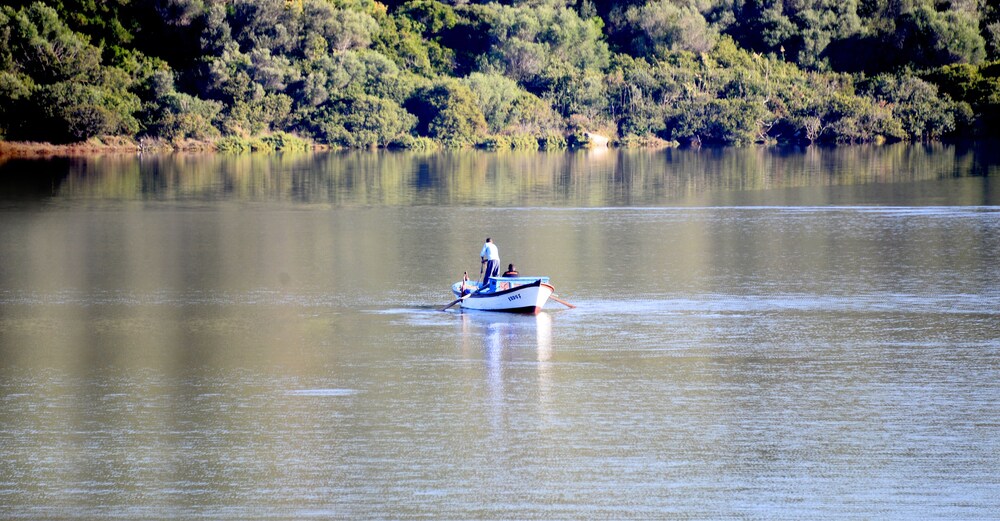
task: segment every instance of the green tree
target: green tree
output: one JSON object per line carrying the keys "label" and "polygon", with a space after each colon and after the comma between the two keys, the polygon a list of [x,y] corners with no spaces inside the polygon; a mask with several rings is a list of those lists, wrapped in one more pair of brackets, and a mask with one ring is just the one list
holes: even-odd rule
{"label": "green tree", "polygon": [[133,81],[123,70],[102,66],[100,50],[89,43],[86,37],[70,30],[55,10],[37,1],[16,11],[10,6],[4,7],[0,16],[0,37],[6,50],[0,53],[0,64],[4,69],[0,84],[0,101],[5,117],[10,117],[3,130],[8,137],[64,142],[108,134],[135,134],[140,129],[135,114],[139,110],[140,100],[129,90]]}
{"label": "green tree", "polygon": [[520,88],[515,81],[498,74],[473,73],[461,81],[470,88],[483,113],[489,132],[495,134],[506,132],[511,133],[539,133],[557,128],[558,117],[546,102]]}
{"label": "green tree", "polygon": [[133,42],[135,33],[139,28],[139,16],[141,9],[133,0],[110,0],[106,1],[86,0],[46,0],[42,2],[35,0],[8,0],[7,5],[14,9],[28,7],[36,3],[42,3],[51,8],[66,25],[75,31],[87,36],[90,40],[96,42],[98,48],[105,49],[121,48]]}
{"label": "green tree", "polygon": [[491,4],[475,12],[487,22],[490,41],[489,51],[478,60],[480,72],[497,71],[513,79],[530,91],[538,95],[553,93],[575,79],[584,81],[591,76],[587,72],[602,73],[610,63],[610,51],[603,37],[600,19],[582,20],[574,10],[547,3],[539,5],[503,6]]}
{"label": "green tree", "polygon": [[469,87],[483,113],[488,129],[492,133],[498,133],[506,128],[516,116],[514,112],[517,100],[523,93],[515,81],[499,74],[493,73],[489,74],[473,73],[462,81]]}
{"label": "green tree", "polygon": [[979,30],[979,13],[974,7],[970,8],[959,2],[939,3],[934,0],[868,0],[859,7],[859,13],[865,21],[864,29],[854,36],[831,44],[825,53],[836,70],[873,73],[898,71],[907,68],[929,68],[958,63],[980,63],[986,56],[985,40]]}
{"label": "green tree", "polygon": [[672,139],[697,143],[714,143],[740,145],[752,143],[758,139],[760,128],[760,123],[766,115],[766,108],[758,102],[736,99],[712,99],[708,100],[687,100],[679,104],[676,111],[669,119],[668,126]]}
{"label": "green tree", "polygon": [[727,28],[727,33],[733,36],[736,41],[749,50],[760,52],[778,54],[783,44],[795,36],[798,30],[794,22],[784,10],[784,2],[780,0],[745,0],[741,2],[734,2],[735,23]]}
{"label": "green tree", "polygon": [[[1000,126],[1000,62],[990,62],[978,66],[969,64],[956,64],[929,71],[924,77],[939,87],[941,92],[953,98],[959,104],[957,116],[957,125],[968,124],[974,126],[974,130],[982,134],[995,133]],[[961,105],[968,105],[968,110],[964,109]]]}
{"label": "green tree", "polygon": [[301,123],[300,129],[324,143],[354,148],[383,147],[396,140],[409,134],[417,122],[416,118],[393,101],[364,95],[354,99],[342,99],[322,105],[310,115],[310,119]]}
{"label": "green tree", "polygon": [[849,38],[859,33],[861,29],[861,19],[858,14],[858,8],[856,0],[807,0],[800,3],[797,9],[792,10],[790,18],[798,29],[796,34],[783,43],[785,50],[783,56],[808,69],[826,69],[828,65],[825,55],[827,47],[834,42]]}
{"label": "green tree", "polygon": [[883,74],[870,79],[864,90],[878,103],[891,107],[893,116],[900,124],[904,133],[910,138],[922,140],[935,139],[954,132],[957,128],[956,113],[960,110],[950,98],[942,99],[938,94],[938,87],[917,77],[909,76],[899,77]]}
{"label": "green tree", "polygon": [[101,62],[101,52],[82,35],[73,32],[60,18],[55,10],[38,1],[18,11],[10,7],[4,7],[3,31],[5,35],[8,64],[42,84],[71,80],[82,81],[93,81],[99,73]]}
{"label": "green tree", "polygon": [[126,92],[107,89],[75,82],[59,82],[40,87],[33,97],[32,102],[41,118],[35,136],[45,136],[55,142],[63,142],[85,140],[91,137],[107,135],[135,135],[139,129],[138,121],[133,114],[139,111],[140,105],[138,98]]}
{"label": "green tree", "polygon": [[693,6],[680,6],[670,0],[660,0],[639,6],[630,7],[626,12],[625,17],[629,25],[635,27],[636,39],[632,44],[639,55],[658,55],[663,56],[670,51],[684,50],[699,53],[708,52],[713,48],[718,38],[718,34],[708,23],[700,11]]}
{"label": "green tree", "polygon": [[1000,6],[996,2],[992,2],[988,0],[979,0],[981,18],[980,24],[985,43],[988,59],[993,60],[1000,60]]}
{"label": "green tree", "polygon": [[455,52],[443,44],[444,39],[450,35],[460,21],[452,6],[433,0],[410,0],[402,5],[393,17],[385,12],[375,16],[382,30],[374,48],[402,66],[419,74],[451,74],[455,69]]}
{"label": "green tree", "polygon": [[487,130],[487,123],[475,96],[468,86],[454,80],[442,80],[427,88],[419,89],[407,103],[407,109],[418,118],[418,134],[441,140],[447,147],[462,147],[476,144],[483,136]]}
{"label": "green tree", "polygon": [[154,74],[151,83],[152,99],[144,105],[146,133],[151,136],[172,140],[192,139],[207,140],[219,137],[220,133],[215,124],[223,108],[222,102],[205,100],[177,91],[175,87],[173,74],[168,71],[161,71]]}
{"label": "green tree", "polygon": [[893,119],[891,108],[883,104],[877,104],[873,100],[846,93],[837,93],[829,99],[830,104],[824,119],[829,126],[836,142],[855,143],[871,142],[881,137],[886,137],[892,139],[902,139],[906,137],[905,131],[897,120]]}

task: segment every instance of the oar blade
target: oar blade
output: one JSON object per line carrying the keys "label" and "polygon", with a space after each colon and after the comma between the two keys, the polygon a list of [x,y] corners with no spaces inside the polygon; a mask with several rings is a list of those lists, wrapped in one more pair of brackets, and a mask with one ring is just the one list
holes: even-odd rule
{"label": "oar blade", "polygon": [[554,296],[549,296],[550,299],[555,301],[566,306],[571,309],[577,308],[576,307],[576,306]]}

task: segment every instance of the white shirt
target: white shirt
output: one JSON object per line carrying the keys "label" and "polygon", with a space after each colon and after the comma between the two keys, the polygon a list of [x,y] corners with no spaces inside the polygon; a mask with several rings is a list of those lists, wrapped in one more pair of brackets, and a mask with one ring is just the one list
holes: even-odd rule
{"label": "white shirt", "polygon": [[499,256],[498,249],[494,243],[490,242],[484,244],[480,256],[486,260],[490,260],[499,261]]}

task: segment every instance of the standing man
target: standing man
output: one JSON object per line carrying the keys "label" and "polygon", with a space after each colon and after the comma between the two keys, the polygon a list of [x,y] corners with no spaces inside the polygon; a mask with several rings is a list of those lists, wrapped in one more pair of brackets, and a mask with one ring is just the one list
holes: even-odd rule
{"label": "standing man", "polygon": [[496,277],[498,274],[500,257],[497,246],[491,240],[491,238],[487,238],[480,253],[481,259],[481,263],[485,265],[485,273],[481,287],[486,288],[490,277]]}

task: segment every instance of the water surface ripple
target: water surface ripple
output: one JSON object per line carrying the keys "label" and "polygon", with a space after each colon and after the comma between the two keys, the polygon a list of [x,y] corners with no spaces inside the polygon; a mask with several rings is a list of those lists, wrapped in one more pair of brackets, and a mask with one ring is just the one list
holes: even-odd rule
{"label": "water surface ripple", "polygon": [[[959,149],[929,147],[614,153],[602,155],[390,154],[258,158],[124,158],[44,163],[54,171],[30,182],[0,184],[0,518],[7,519],[896,519],[997,519],[1000,504],[1000,210],[994,165]],[[574,310],[552,302],[536,317],[438,310],[453,299],[448,287],[465,271],[477,274],[479,245],[488,234],[525,274],[547,275]],[[6,163],[2,174],[36,165]]]}

